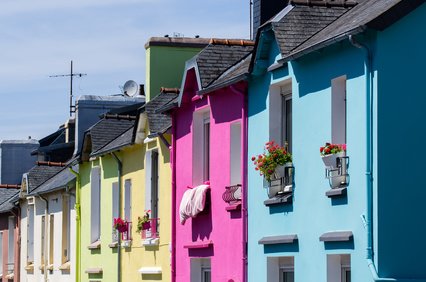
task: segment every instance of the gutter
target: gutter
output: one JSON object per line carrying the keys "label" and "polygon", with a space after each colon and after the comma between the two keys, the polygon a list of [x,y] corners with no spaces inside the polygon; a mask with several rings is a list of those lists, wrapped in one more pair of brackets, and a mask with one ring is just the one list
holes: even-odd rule
{"label": "gutter", "polygon": [[47,274],[47,270],[48,258],[47,260],[48,254],[47,244],[48,232],[48,213],[49,205],[48,200],[39,194],[38,193],[34,195],[41,199],[45,204],[45,228],[44,233],[45,231],[44,242],[44,263],[43,261],[44,267],[44,271],[43,275],[44,277],[44,281],[47,282],[48,280]]}
{"label": "gutter", "polygon": [[75,204],[76,216],[76,279],[77,281],[81,281],[81,203],[81,179],[80,174],[71,167],[69,167],[69,171],[76,176],[76,200]]}
{"label": "gutter", "polygon": [[[122,174],[122,163],[115,153],[111,153],[111,154],[116,161],[117,162],[118,170],[118,197],[118,207],[119,215],[121,215],[121,201],[122,181],[121,182]],[[118,256],[117,261],[117,282],[121,282],[121,237],[119,234],[118,239],[117,252]]]}
{"label": "gutter", "polygon": [[364,49],[366,53],[365,64],[365,71],[367,76],[366,83],[367,105],[367,138],[366,143],[367,147],[366,160],[366,170],[367,204],[366,215],[361,215],[366,231],[367,240],[366,257],[367,263],[374,281],[407,281],[417,282],[426,281],[425,279],[401,278],[381,278],[378,273],[374,260],[373,237],[373,207],[374,203],[373,198],[373,166],[374,162],[373,155],[373,125],[374,127],[373,119],[374,109],[373,104],[374,84],[373,86],[374,78],[374,74],[372,69],[373,55],[371,50],[367,46],[356,41],[353,35],[349,35],[348,38],[351,44],[358,49]]}

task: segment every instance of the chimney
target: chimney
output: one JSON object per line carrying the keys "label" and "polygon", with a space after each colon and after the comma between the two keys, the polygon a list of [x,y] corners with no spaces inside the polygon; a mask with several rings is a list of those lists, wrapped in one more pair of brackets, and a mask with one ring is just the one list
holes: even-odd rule
{"label": "chimney", "polygon": [[279,12],[285,7],[286,7],[289,1],[287,0],[253,0],[253,11],[252,15],[253,19],[253,37],[255,39],[258,28],[267,21]]}

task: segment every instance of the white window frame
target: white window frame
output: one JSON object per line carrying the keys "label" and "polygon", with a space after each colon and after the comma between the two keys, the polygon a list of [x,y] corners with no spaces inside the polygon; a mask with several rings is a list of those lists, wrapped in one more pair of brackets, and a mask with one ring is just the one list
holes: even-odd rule
{"label": "white window frame", "polygon": [[294,278],[293,281],[288,281],[284,280],[286,272],[287,273],[293,273],[293,277],[294,275],[294,267],[288,266],[280,266],[280,268],[279,272],[280,278],[279,282],[294,282]]}
{"label": "white window frame", "polygon": [[[280,87],[281,103],[281,135],[280,142],[282,146],[286,147],[289,152],[292,152],[292,114],[292,100],[292,95],[291,88],[285,87]],[[290,111],[287,107],[287,102],[290,101]],[[289,113],[290,117],[287,117]]]}
{"label": "white window frame", "polygon": [[[211,282],[211,268],[209,267],[202,267],[201,270],[201,282]],[[209,279],[206,279],[206,275],[208,274],[209,275]]]}
{"label": "white window frame", "polygon": [[[294,274],[295,260],[294,256],[276,256],[278,257],[272,256],[274,257],[267,257],[267,272],[266,281],[269,282],[274,282],[278,281],[283,282],[281,281],[285,278],[283,276],[284,272],[293,272],[293,276]],[[289,282],[291,281],[287,281],[285,282]]]}
{"label": "white window frame", "polygon": [[349,282],[351,281],[351,277],[348,281],[346,273],[349,272],[350,277],[351,275],[351,269],[350,265],[342,265],[341,269],[342,281],[343,282]]}
{"label": "white window frame", "polygon": [[63,195],[62,198],[62,247],[61,245],[62,251],[61,257],[62,265],[70,260],[70,246],[71,224],[71,200],[69,195]]}
{"label": "white window frame", "polygon": [[94,166],[91,171],[91,180],[90,178],[91,186],[91,224],[90,222],[91,228],[91,243],[96,243],[94,242],[100,241],[101,235],[101,168],[98,166]]}
{"label": "white window frame", "polygon": [[349,254],[327,254],[326,259],[327,257],[327,281],[330,282],[351,282],[346,280],[346,272],[351,271],[351,255]]}
{"label": "white window frame", "polygon": [[119,234],[117,230],[113,228],[114,218],[118,218],[120,216],[119,207],[119,186],[118,182],[114,182],[113,184],[112,182],[112,217],[111,222],[112,238],[112,242],[118,242],[118,238]]}
{"label": "white window frame", "polygon": [[193,115],[193,129],[192,152],[193,169],[192,174],[192,185],[195,186],[202,184],[210,179],[210,165],[211,149],[210,151],[211,130],[210,109],[206,107],[197,111]]}
{"label": "white window frame", "polygon": [[[288,129],[286,125],[287,124],[285,111],[284,102],[290,100],[290,98],[293,103],[292,96],[292,83],[291,79],[283,81],[270,86],[269,92],[269,140],[272,141],[272,140],[281,145],[285,146],[287,141],[289,148],[290,153],[292,149],[292,140],[283,140],[287,134]],[[292,139],[292,125],[291,123],[290,134],[290,138]]]}

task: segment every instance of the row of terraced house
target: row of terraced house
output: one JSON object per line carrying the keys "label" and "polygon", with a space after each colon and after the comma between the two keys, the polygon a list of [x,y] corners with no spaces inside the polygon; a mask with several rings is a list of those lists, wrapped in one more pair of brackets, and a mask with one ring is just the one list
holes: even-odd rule
{"label": "row of terraced house", "polygon": [[[303,0],[281,1],[255,0],[253,4],[253,40],[173,37],[152,37],[146,44],[146,78],[137,95],[81,96],[76,102],[74,114],[53,133],[39,140],[0,140],[0,281],[80,281],[275,282],[426,281],[426,249],[423,202],[426,196],[420,163],[426,156],[421,148],[426,136],[422,112],[426,105],[426,87],[422,80],[425,65],[426,7],[421,0]],[[278,154],[284,154],[285,162],[277,161]]]}

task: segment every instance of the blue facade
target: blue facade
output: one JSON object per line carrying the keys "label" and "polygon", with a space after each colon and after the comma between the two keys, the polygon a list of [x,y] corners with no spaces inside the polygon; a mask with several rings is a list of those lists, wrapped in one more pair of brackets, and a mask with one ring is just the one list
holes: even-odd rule
{"label": "blue facade", "polygon": [[[274,257],[294,257],[294,281],[344,281],[330,278],[332,255],[350,255],[351,281],[373,281],[373,276],[368,267],[366,258],[367,232],[362,217],[366,216],[368,208],[368,170],[369,98],[370,92],[365,52],[353,46],[346,40],[288,63],[278,69],[253,76],[249,84],[249,102],[248,157],[263,153],[263,145],[270,140],[271,115],[270,100],[276,88],[291,81],[292,101],[292,148],[294,170],[293,203],[265,206],[264,202],[268,197],[263,185],[263,179],[250,163],[248,169],[249,194],[248,198],[249,220],[249,281],[267,281],[268,273],[278,266],[271,262]],[[424,129],[422,111],[426,105],[425,87],[421,78],[426,60],[424,53],[425,30],[418,28],[425,25],[426,7],[423,5],[383,31],[376,32],[370,31],[356,37],[358,41],[370,47],[373,52],[373,160],[373,226],[374,260],[380,277],[405,278],[416,278],[420,281],[426,281],[426,270],[423,255],[426,251],[424,217],[421,206],[426,194],[421,179],[421,161],[425,155],[421,145],[426,136]],[[345,196],[329,198],[325,194],[330,188],[318,149],[332,139],[332,79],[345,76],[346,94],[346,133],[347,155],[350,159],[349,175],[351,179]],[[298,239],[295,243],[262,245],[257,243],[262,237],[297,234]],[[318,239],[322,234],[335,231],[352,231],[352,240],[341,242],[322,242]],[[280,57],[278,45],[274,42],[269,49],[269,66]],[[263,48],[261,38],[258,48]]]}

